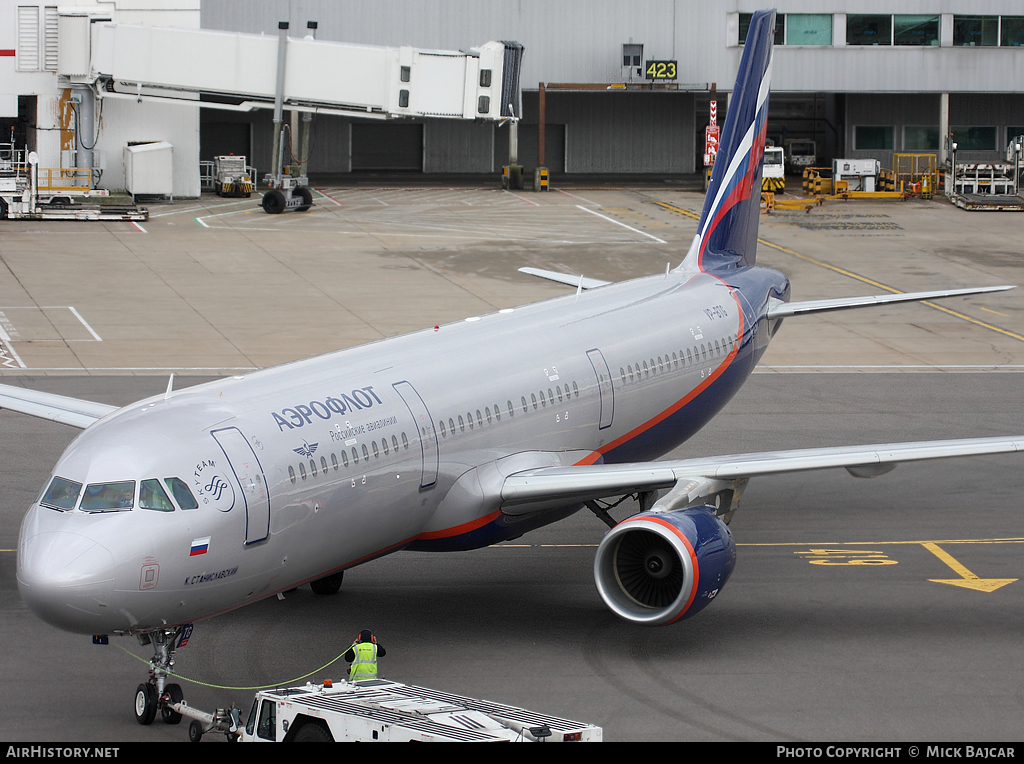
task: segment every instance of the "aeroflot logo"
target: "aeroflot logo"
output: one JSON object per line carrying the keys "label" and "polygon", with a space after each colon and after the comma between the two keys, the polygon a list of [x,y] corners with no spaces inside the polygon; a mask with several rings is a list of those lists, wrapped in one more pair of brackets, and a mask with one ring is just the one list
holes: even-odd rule
{"label": "aeroflot logo", "polygon": [[350,395],[342,393],[339,397],[330,396],[323,400],[310,401],[307,405],[301,404],[272,413],[274,420],[279,425],[279,430],[299,428],[313,423],[313,418],[327,421],[336,416],[371,407],[376,403],[381,404],[381,400],[373,391],[372,385],[352,391]]}

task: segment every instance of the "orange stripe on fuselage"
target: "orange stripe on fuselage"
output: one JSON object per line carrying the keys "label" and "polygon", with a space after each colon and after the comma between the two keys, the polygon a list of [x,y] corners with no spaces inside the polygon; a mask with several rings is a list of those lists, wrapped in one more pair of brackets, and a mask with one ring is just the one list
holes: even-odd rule
{"label": "orange stripe on fuselage", "polygon": [[[738,354],[742,341],[744,330],[744,313],[742,305],[731,287],[730,292],[737,304],[739,312],[739,325],[737,335],[737,345],[729,355],[710,376],[683,398],[654,417],[613,441],[603,446],[575,464],[574,466],[595,464],[603,455],[631,440],[680,410],[711,385],[711,383],[721,376]],[[716,278],[728,287],[725,281],[713,274],[707,274]]]}

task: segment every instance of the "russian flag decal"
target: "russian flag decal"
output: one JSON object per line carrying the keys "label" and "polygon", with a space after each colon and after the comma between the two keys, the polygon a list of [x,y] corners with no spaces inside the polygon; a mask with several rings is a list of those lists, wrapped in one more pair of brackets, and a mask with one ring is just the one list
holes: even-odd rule
{"label": "russian flag decal", "polygon": [[211,538],[212,537],[206,537],[193,540],[191,544],[190,553],[190,557],[206,554],[208,550]]}

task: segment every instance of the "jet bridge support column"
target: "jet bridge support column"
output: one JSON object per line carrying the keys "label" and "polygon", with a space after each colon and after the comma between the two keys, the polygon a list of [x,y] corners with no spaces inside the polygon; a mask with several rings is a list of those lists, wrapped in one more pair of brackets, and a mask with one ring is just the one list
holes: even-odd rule
{"label": "jet bridge support column", "polygon": [[[303,176],[307,176],[307,169],[311,139],[312,121],[313,115],[307,111],[302,114],[302,136],[301,140],[300,169],[299,174]],[[311,40],[315,40],[318,23],[315,21],[307,21],[307,34],[306,39]]]}
{"label": "jet bridge support column", "polygon": [[[287,210],[303,212],[312,207],[312,192],[307,188],[308,180],[301,170],[302,164],[289,165],[287,174],[285,168],[285,137],[283,127],[283,109],[289,22],[279,22],[279,38],[274,115],[274,135],[271,173],[264,177],[264,181],[271,188],[263,195],[262,204],[264,211],[270,214],[278,214]],[[293,129],[291,137],[293,142],[295,138]]]}
{"label": "jet bridge support column", "polygon": [[282,161],[280,145],[283,126],[283,106],[287,41],[288,22],[279,22],[279,39],[274,114],[273,118],[274,132],[272,146],[272,153],[271,174],[278,176],[282,173]]}

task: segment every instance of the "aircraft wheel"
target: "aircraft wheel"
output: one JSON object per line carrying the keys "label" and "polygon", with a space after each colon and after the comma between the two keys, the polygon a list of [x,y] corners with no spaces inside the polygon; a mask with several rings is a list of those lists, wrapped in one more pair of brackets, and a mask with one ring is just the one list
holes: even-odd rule
{"label": "aircraft wheel", "polygon": [[299,212],[304,212],[310,209],[312,205],[312,193],[307,187],[298,187],[294,193],[302,198],[302,204],[295,209]]}
{"label": "aircraft wheel", "polygon": [[155,689],[153,685],[149,683],[145,683],[138,686],[135,698],[135,714],[137,722],[142,725],[148,725],[152,723],[155,717],[157,708],[157,698]]}
{"label": "aircraft wheel", "polygon": [[310,582],[311,590],[318,595],[334,595],[340,590],[343,580],[343,571],[342,571]]}
{"label": "aircraft wheel", "polygon": [[282,192],[276,189],[272,189],[263,195],[262,205],[265,212],[269,214],[279,214],[284,211],[286,205],[286,201]]}
{"label": "aircraft wheel", "polygon": [[[168,703],[180,703],[183,699],[183,694],[179,685],[175,684],[168,684],[165,689],[168,699]],[[161,708],[161,714],[164,722],[173,725],[180,723],[182,716],[177,712],[165,706]]]}
{"label": "aircraft wheel", "polygon": [[197,720],[192,720],[189,726],[188,735],[190,742],[199,743],[203,735],[202,724]]}

